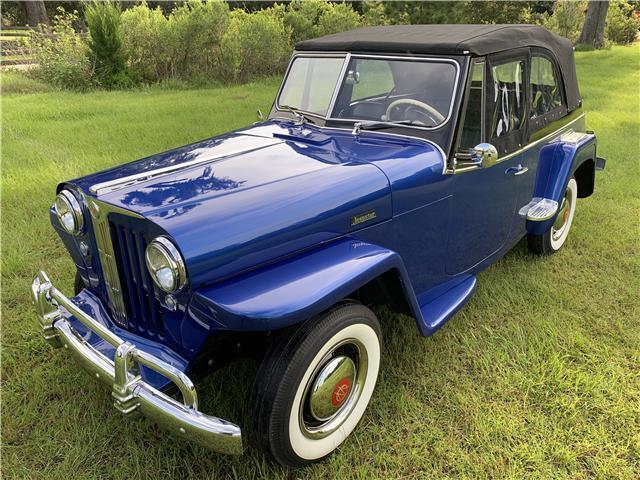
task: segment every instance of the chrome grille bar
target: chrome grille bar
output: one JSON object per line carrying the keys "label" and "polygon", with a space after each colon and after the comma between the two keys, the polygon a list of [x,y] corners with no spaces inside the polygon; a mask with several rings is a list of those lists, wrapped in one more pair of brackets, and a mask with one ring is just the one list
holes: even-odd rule
{"label": "chrome grille bar", "polygon": [[120,327],[127,327],[127,314],[120,281],[109,224],[109,215],[112,213],[120,213],[125,215],[143,218],[137,214],[85,196],[84,200],[88,206],[90,213],[104,279],[105,287],[113,315],[113,319]]}

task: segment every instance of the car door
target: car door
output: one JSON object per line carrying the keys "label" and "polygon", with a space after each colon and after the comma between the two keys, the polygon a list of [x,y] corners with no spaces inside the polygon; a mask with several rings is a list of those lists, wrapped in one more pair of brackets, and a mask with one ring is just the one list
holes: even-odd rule
{"label": "car door", "polygon": [[528,107],[526,90],[528,51],[520,50],[472,61],[468,81],[465,103],[456,145],[456,152],[467,152],[479,143],[491,143],[498,152],[497,163],[487,167],[458,164],[452,168],[454,186],[450,226],[448,241],[446,270],[449,275],[454,275],[471,269],[501,250],[508,241],[517,210],[523,175],[527,175],[527,167],[522,165],[523,157],[521,150],[526,129]]}

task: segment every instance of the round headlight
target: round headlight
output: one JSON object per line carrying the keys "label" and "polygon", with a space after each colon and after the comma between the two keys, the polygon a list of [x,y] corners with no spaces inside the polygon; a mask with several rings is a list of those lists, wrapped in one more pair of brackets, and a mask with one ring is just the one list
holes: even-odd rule
{"label": "round headlight", "polygon": [[57,196],[55,202],[54,207],[58,219],[63,228],[70,234],[77,234],[81,232],[83,227],[83,215],[82,210],[75,196],[68,190],[62,190]]}
{"label": "round headlight", "polygon": [[146,264],[148,269],[155,284],[164,292],[171,293],[176,291],[183,287],[186,282],[186,271],[183,259],[177,249],[171,241],[165,237],[157,237],[147,246],[145,254]]}

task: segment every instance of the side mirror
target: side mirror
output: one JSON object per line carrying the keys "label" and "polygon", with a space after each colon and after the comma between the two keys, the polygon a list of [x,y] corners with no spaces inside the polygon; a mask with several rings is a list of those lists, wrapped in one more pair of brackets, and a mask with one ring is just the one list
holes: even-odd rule
{"label": "side mirror", "polygon": [[346,77],[345,82],[348,85],[354,85],[359,83],[360,79],[360,75],[359,71],[349,70]]}
{"label": "side mirror", "polygon": [[480,166],[483,168],[488,168],[496,164],[498,159],[498,153],[496,148],[492,144],[486,143],[482,143],[475,146],[471,151],[471,159],[473,164]]}
{"label": "side mirror", "polygon": [[259,109],[257,109],[256,114],[256,118],[258,122],[260,122],[264,120],[264,117],[262,111]]}

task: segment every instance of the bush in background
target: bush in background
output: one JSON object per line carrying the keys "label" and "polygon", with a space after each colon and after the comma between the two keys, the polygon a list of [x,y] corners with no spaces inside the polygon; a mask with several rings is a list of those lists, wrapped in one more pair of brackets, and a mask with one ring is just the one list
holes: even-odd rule
{"label": "bush in background", "polygon": [[[53,34],[43,30],[33,33],[30,43],[39,66],[35,71],[42,79],[54,85],[70,88],[87,88],[93,85],[120,87],[140,83],[174,82],[203,85],[210,82],[225,81],[243,82],[254,76],[279,74],[285,69],[293,45],[307,39],[368,25],[432,23],[527,23],[540,24],[575,42],[579,36],[585,18],[586,1],[560,0],[556,2],[506,1],[383,2],[376,0],[365,0],[361,3],[331,2],[324,0],[294,0],[290,3],[270,6],[255,3],[231,11],[228,3],[218,0],[165,3],[152,9],[145,2],[122,9],[111,1],[92,3],[85,10],[90,35],[87,43],[82,33],[74,32],[73,23],[81,29],[83,24],[76,15],[62,14],[54,18]],[[614,43],[629,43],[635,39],[640,21],[635,17],[632,6],[623,0],[612,0],[607,20],[607,35]]]}
{"label": "bush in background", "polygon": [[640,26],[640,19],[635,14],[633,6],[623,0],[615,0],[611,2],[607,13],[605,34],[608,40],[618,44],[628,44],[633,42],[637,37]]}
{"label": "bush in background", "polygon": [[73,26],[78,20],[78,15],[76,11],[68,13],[61,8],[53,18],[51,31],[43,25],[32,32],[26,42],[38,66],[32,73],[35,77],[51,85],[58,87],[79,90],[83,90],[92,86],[94,73],[89,57],[89,48],[83,37],[74,30]]}
{"label": "bush in background", "polygon": [[173,9],[168,18],[168,25],[169,38],[166,39],[175,70],[175,77],[190,78],[213,73],[221,64],[221,41],[229,26],[230,14],[228,4],[219,0],[215,0],[204,3],[199,0],[192,0]]}
{"label": "bush in background", "polygon": [[189,79],[201,76],[217,77],[222,64],[221,41],[229,26],[230,16],[228,4],[218,0],[205,3],[196,0],[179,5],[166,17],[160,8],[150,9],[145,2],[122,12],[122,25],[124,41],[124,49],[129,59],[130,69],[141,79],[147,82],[163,81],[174,78]]}
{"label": "bush in background", "polygon": [[574,43],[578,40],[584,23],[586,9],[587,7],[586,1],[564,0],[558,0],[553,6],[552,14],[545,13],[530,23],[539,23],[555,33],[569,39]]}
{"label": "bush in background", "polygon": [[353,9],[350,3],[330,3],[324,0],[293,0],[287,7],[284,16],[285,24],[291,29],[293,45],[307,39],[357,28],[363,24],[361,15]]}
{"label": "bush in background", "polygon": [[89,32],[88,44],[90,51],[90,57],[94,65],[96,79],[101,85],[108,86],[125,85],[129,83],[126,71],[126,56],[123,46],[121,22],[121,8],[110,1],[94,1],[85,7],[85,16]]}
{"label": "bush in background", "polygon": [[286,67],[291,51],[290,39],[292,31],[284,25],[284,6],[277,5],[271,8],[261,10],[250,14],[243,10],[237,9],[232,12],[229,26],[222,39],[221,47],[222,51],[222,76],[224,80],[241,81],[246,81],[252,76],[279,73]]}

